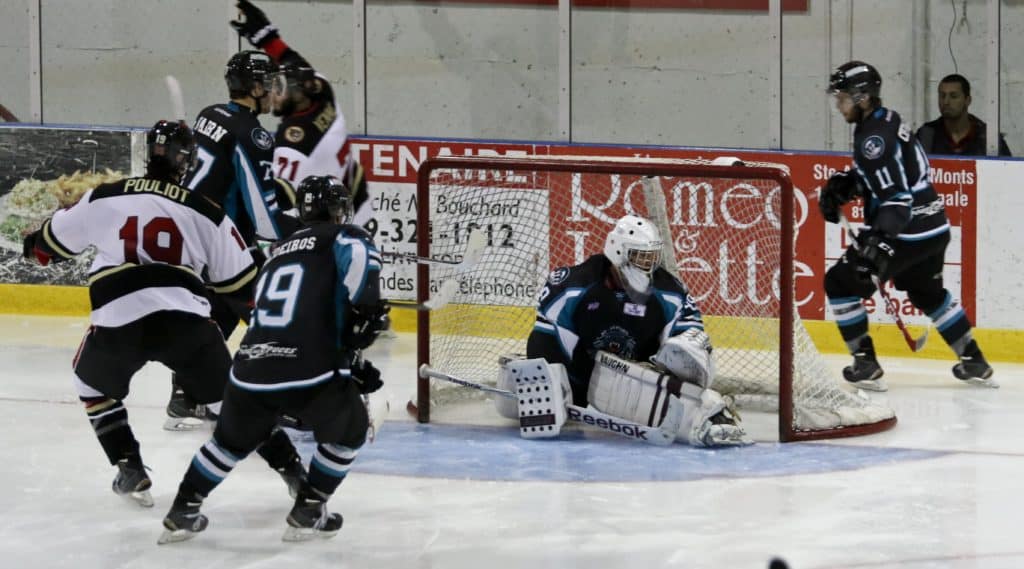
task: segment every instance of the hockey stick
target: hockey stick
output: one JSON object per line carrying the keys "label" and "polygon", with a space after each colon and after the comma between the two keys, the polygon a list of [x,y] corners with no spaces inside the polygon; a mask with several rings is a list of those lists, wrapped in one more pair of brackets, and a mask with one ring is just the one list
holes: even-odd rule
{"label": "hockey stick", "polygon": [[[396,308],[423,311],[437,310],[451,302],[458,290],[458,281],[456,277],[442,281],[436,294],[423,303],[417,303],[398,301],[389,301],[390,305]],[[487,243],[486,237],[483,232],[477,229],[472,229],[468,237],[467,244],[462,260],[457,262],[438,261],[443,264],[453,265],[457,276],[472,269],[477,263],[482,255]],[[425,259],[412,255],[418,262],[433,263],[432,259]]]}
{"label": "hockey stick", "polygon": [[164,78],[168,90],[169,96],[174,114],[174,118],[186,124],[186,117],[183,97],[181,88],[177,79],[172,75],[168,75]]}
{"label": "hockey stick", "polygon": [[[668,446],[675,441],[676,433],[666,431],[660,428],[637,424],[602,413],[590,407],[584,408],[566,402],[567,419],[596,427],[602,430],[633,440],[637,440],[657,446]],[[495,394],[500,396],[518,399],[517,395],[510,391],[477,383],[436,370],[423,363],[418,370],[421,378],[439,379],[465,387]]]}
{"label": "hockey stick", "polygon": [[663,241],[661,259],[663,267],[673,275],[678,276],[679,274],[674,245],[668,219],[666,202],[660,181],[658,177],[645,176],[641,181],[649,217],[661,234]]}
{"label": "hockey stick", "polygon": [[427,311],[439,309],[446,305],[452,300],[458,289],[458,282],[454,279],[450,279],[442,282],[437,293],[424,302],[420,303],[397,301],[388,301],[388,305],[394,308],[421,311]]}
{"label": "hockey stick", "polygon": [[467,242],[467,247],[460,261],[436,259],[423,257],[418,256],[412,253],[382,252],[383,255],[423,264],[437,266],[445,266],[453,268],[459,273],[465,272],[474,266],[479,259],[486,245],[486,237],[483,232],[478,229],[474,228],[470,232]]}
{"label": "hockey stick", "polygon": [[[883,287],[878,275],[872,273],[871,277],[872,281],[878,290],[892,315],[896,325],[902,334],[908,346],[914,352],[920,351],[924,346],[927,340],[930,329],[930,324],[925,330],[924,334],[918,338],[913,338],[899,313],[899,305],[889,294]],[[857,240],[857,236],[848,220],[841,211],[839,214],[839,220],[844,229],[851,240],[851,246],[860,254],[860,246]]]}

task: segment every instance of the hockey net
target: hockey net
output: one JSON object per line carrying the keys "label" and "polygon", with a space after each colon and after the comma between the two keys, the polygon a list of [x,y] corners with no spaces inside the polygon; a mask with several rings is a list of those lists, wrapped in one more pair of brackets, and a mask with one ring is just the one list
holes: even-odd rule
{"label": "hockey net", "polygon": [[[534,324],[537,295],[551,269],[576,264],[602,250],[606,234],[621,215],[633,213],[650,218],[661,228],[666,242],[665,266],[679,275],[697,301],[714,346],[717,371],[713,386],[742,408],[779,413],[779,439],[786,441],[868,434],[889,428],[897,421],[891,409],[870,400],[830,372],[799,317],[794,300],[795,202],[793,185],[784,166],[759,162],[727,167],[700,160],[534,156],[521,158],[485,157],[443,157],[428,159],[420,168],[418,185],[419,227],[429,227],[429,239],[418,239],[419,256],[458,261],[471,227],[485,233],[489,241],[482,257],[471,270],[458,274],[446,267],[420,265],[418,298],[422,303],[444,279],[457,278],[459,291],[448,307],[418,314],[418,361],[459,378],[494,385],[501,355],[525,352],[526,340]],[[480,392],[421,378],[415,407],[421,422],[429,421],[430,409],[481,396]]]}

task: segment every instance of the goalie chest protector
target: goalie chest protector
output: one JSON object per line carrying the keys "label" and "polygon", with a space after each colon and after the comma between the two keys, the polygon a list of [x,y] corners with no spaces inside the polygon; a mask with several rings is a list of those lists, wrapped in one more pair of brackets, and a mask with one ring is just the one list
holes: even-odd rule
{"label": "goalie chest protector", "polygon": [[669,335],[674,335],[694,325],[703,328],[700,313],[683,284],[660,267],[655,273],[652,292],[644,304],[634,303],[623,290],[612,288],[609,284],[611,265],[603,254],[590,256],[583,264],[554,271],[546,284],[539,309],[542,318],[559,327],[573,331],[579,338],[572,356],[572,372],[578,377],[590,377],[598,350],[603,350],[631,360],[644,361],[657,352],[660,346],[661,336],[666,327],[670,327]]}

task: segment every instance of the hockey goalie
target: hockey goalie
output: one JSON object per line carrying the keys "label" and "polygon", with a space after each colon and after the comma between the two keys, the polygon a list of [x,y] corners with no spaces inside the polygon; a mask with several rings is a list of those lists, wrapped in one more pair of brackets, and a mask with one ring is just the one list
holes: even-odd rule
{"label": "hockey goalie", "polygon": [[494,400],[501,415],[519,420],[523,434],[533,433],[532,423],[564,422],[564,417],[533,421],[534,413],[548,418],[546,411],[538,411],[536,400],[547,402],[548,394],[537,397],[537,390],[554,386],[555,400],[563,401],[566,417],[660,445],[677,441],[695,446],[708,447],[751,444],[735,413],[711,386],[714,372],[711,341],[704,329],[700,311],[684,284],[661,266],[663,243],[658,230],[649,220],[631,214],[619,219],[606,239],[604,250],[578,265],[554,269],[540,293],[536,323],[527,343],[527,358],[503,358],[498,387],[520,396]]}

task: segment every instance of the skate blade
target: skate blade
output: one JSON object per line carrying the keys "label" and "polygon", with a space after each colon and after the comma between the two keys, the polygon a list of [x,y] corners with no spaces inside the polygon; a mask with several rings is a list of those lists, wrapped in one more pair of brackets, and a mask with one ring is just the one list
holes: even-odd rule
{"label": "skate blade", "polygon": [[987,379],[985,378],[970,378],[962,381],[976,387],[991,388],[997,389],[1001,386],[991,378],[991,377]]}
{"label": "skate blade", "polygon": [[205,422],[201,419],[190,417],[181,417],[183,418],[168,417],[163,425],[163,429],[169,431],[193,431],[202,427]]}
{"label": "skate blade", "polygon": [[884,379],[878,378],[878,379],[858,381],[854,382],[849,383],[857,388],[867,391],[878,392],[885,392],[889,389],[887,384]]}
{"label": "skate blade", "polygon": [[154,501],[150,493],[147,489],[146,491],[136,492],[132,492],[124,494],[117,494],[121,497],[126,500],[146,508],[150,508],[154,506]]}
{"label": "skate blade", "polygon": [[156,543],[160,545],[185,541],[191,539],[196,536],[198,532],[194,532],[189,530],[173,530],[165,529]]}
{"label": "skate blade", "polygon": [[298,542],[309,541],[315,539],[328,539],[333,537],[337,534],[339,530],[327,531],[323,531],[310,528],[299,528],[288,526],[282,536],[282,541],[287,542]]}

